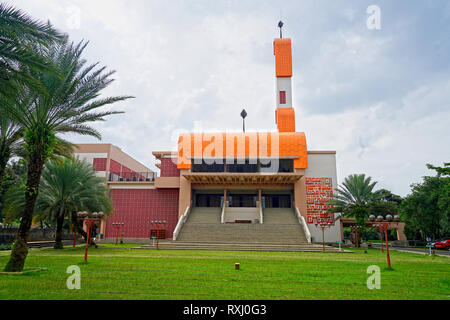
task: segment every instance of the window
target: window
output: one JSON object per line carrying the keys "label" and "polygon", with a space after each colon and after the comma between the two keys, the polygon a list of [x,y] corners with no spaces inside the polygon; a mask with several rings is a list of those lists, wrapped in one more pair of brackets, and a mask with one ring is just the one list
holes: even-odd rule
{"label": "window", "polygon": [[280,104],[284,104],[288,103],[286,101],[286,91],[280,91]]}
{"label": "window", "polygon": [[222,194],[218,195],[214,194],[197,194],[196,197],[195,207],[222,207],[223,200],[223,196]]}
{"label": "window", "polygon": [[294,160],[292,159],[272,159],[267,163],[268,162],[261,163],[261,168],[260,172],[281,173],[290,173],[294,172]]}
{"label": "window", "polygon": [[281,195],[264,195],[264,204],[265,208],[290,208],[291,206],[291,199],[290,195],[283,195],[279,194]]}
{"label": "window", "polygon": [[[227,171],[227,172],[234,173],[254,173],[258,172],[258,165],[257,163],[250,163],[250,160],[246,159],[245,164],[243,163],[239,163],[228,164],[226,165]],[[251,161],[255,162],[255,160]]]}
{"label": "window", "polygon": [[201,164],[198,164],[193,161],[192,172],[224,172],[224,164],[215,163],[213,164],[207,164],[204,159]]}
{"label": "window", "polygon": [[237,163],[238,161],[234,158],[233,163],[223,164],[208,164],[203,160],[201,164],[196,164],[195,161],[193,162],[191,172],[204,173],[219,173],[223,172],[234,173],[256,173],[260,172],[281,173],[290,173],[294,172],[293,159],[270,159],[270,161],[265,160],[263,161],[259,159],[257,162],[255,159],[246,159],[244,163]]}
{"label": "window", "polygon": [[231,194],[228,196],[229,206],[232,207],[256,207],[257,195],[249,194]]}
{"label": "window", "polygon": [[277,172],[283,173],[287,173],[294,172],[294,164],[292,159],[280,159],[279,162],[279,171]]}

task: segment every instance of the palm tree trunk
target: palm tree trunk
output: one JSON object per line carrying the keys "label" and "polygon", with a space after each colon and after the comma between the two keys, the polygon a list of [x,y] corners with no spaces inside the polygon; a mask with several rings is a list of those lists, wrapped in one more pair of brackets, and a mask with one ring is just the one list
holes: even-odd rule
{"label": "palm tree trunk", "polygon": [[66,217],[62,214],[60,214],[57,219],[57,225],[55,239],[54,249],[64,249],[64,247],[62,241],[63,226],[64,222],[64,217]]}
{"label": "palm tree trunk", "polygon": [[27,243],[32,222],[33,214],[36,200],[38,195],[40,179],[45,161],[39,149],[30,156],[29,165],[27,175],[27,180],[25,196],[25,206],[18,232],[18,236],[13,246],[10,259],[5,268],[5,272],[19,272],[23,271],[24,266],[28,251]]}

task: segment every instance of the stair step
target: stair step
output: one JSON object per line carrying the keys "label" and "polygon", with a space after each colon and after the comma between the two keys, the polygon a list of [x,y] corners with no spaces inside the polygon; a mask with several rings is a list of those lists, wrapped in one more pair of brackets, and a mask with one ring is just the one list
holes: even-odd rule
{"label": "stair step", "polygon": [[307,244],[306,238],[303,230],[296,217],[293,209],[289,208],[268,208],[263,210],[264,218],[264,224],[221,224],[221,208],[196,208],[192,209],[191,213],[186,222],[180,231],[177,242],[190,243],[199,246],[209,243],[214,245],[221,244],[243,244],[249,248],[255,248],[259,245],[300,245]]}
{"label": "stair step", "polygon": [[296,216],[295,215],[294,209],[288,208],[264,208],[263,211],[264,224],[276,224],[274,225],[282,224],[286,224],[299,225],[299,223]]}
{"label": "stair step", "polygon": [[[290,252],[322,252],[322,245],[315,244],[293,245],[274,245],[266,244],[250,245],[242,243],[237,244],[221,243],[198,243],[180,242],[168,242],[159,244],[159,249],[174,250],[206,250],[229,251],[267,251]],[[326,252],[347,253],[351,252],[344,250],[340,252],[338,248],[326,246]],[[151,245],[143,245],[134,249],[155,249],[155,247]]]}

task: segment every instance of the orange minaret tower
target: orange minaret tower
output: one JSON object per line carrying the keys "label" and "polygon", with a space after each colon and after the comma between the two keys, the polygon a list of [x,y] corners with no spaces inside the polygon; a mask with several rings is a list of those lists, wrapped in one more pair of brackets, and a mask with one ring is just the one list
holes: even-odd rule
{"label": "orange minaret tower", "polygon": [[278,127],[278,132],[295,132],[295,112],[292,106],[292,58],[291,39],[283,38],[281,29],[284,24],[280,21],[279,25],[280,29],[280,38],[274,40],[274,49],[276,73],[276,85],[277,107],[275,116],[275,120]]}

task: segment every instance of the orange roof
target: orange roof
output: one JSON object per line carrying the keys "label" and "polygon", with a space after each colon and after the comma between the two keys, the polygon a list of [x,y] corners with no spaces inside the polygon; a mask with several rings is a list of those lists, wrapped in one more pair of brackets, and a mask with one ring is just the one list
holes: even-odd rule
{"label": "orange roof", "polygon": [[292,58],[291,43],[291,39],[284,38],[282,39],[274,39],[274,50],[276,69],[276,77],[292,77]]}
{"label": "orange roof", "polygon": [[282,132],[278,133],[188,133],[180,135],[178,142],[178,160],[177,165],[178,169],[191,169],[191,158],[202,158],[206,159],[211,158],[262,158],[269,157],[273,158],[282,157],[294,157],[294,168],[299,169],[307,169],[307,152],[306,137],[304,133],[296,132]]}

